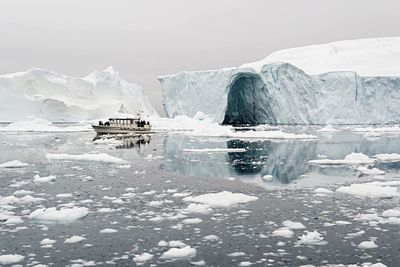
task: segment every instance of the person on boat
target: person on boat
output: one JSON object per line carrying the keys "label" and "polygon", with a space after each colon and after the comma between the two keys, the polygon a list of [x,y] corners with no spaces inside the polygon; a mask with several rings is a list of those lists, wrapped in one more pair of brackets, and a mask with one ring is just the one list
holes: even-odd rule
{"label": "person on boat", "polygon": [[102,121],[99,121],[99,124],[100,126],[104,124],[103,123]]}

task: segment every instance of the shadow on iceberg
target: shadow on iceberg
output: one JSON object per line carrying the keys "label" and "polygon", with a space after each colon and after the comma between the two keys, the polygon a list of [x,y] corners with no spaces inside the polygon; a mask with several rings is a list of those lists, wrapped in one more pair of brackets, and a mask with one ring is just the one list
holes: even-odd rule
{"label": "shadow on iceberg", "polygon": [[276,123],[276,120],[269,104],[269,99],[267,87],[261,76],[255,73],[241,72],[234,76],[228,88],[229,92],[228,94],[227,107],[223,123],[224,124],[238,125],[249,124],[253,125],[263,123]]}

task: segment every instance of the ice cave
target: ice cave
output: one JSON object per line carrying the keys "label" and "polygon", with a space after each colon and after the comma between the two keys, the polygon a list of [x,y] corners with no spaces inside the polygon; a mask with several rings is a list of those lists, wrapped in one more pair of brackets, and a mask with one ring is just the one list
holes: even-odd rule
{"label": "ice cave", "polygon": [[229,89],[226,112],[223,124],[229,124],[233,125],[248,124],[271,123],[275,123],[273,114],[268,104],[268,92],[266,85],[258,74],[250,73],[238,73],[228,87]]}

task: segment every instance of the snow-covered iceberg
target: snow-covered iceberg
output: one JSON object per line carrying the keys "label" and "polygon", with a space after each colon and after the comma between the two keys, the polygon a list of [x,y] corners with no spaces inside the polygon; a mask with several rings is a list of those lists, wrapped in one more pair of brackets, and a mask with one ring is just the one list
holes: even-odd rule
{"label": "snow-covered iceberg", "polygon": [[206,71],[192,71],[159,77],[163,93],[165,110],[169,117],[184,115],[192,117],[199,111],[214,117],[217,122],[230,124],[241,123],[260,123],[321,124],[396,123],[400,122],[400,111],[397,107],[400,102],[400,38],[381,38],[346,41],[284,50],[273,53],[263,60],[258,62],[245,64],[237,68]]}
{"label": "snow-covered iceberg", "polygon": [[80,78],[71,77],[59,74],[46,70],[34,68],[24,72],[0,75],[0,121],[13,121],[24,120],[32,115],[52,121],[75,121],[88,120],[106,117],[118,113],[129,113],[136,114],[139,109],[143,110],[145,115],[156,115],[156,112],[145,95],[140,85],[128,82],[121,78],[119,74],[111,67],[101,71],[94,71],[86,77]]}

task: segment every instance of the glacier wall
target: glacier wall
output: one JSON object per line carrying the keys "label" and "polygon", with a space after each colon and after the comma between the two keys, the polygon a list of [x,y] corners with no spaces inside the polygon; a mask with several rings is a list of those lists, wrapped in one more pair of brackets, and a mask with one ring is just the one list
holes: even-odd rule
{"label": "glacier wall", "polygon": [[400,123],[400,111],[398,107],[400,100],[400,77],[380,76],[369,77],[360,75],[352,71],[334,71],[316,75],[310,75],[291,64],[279,62],[266,64],[258,71],[253,68],[235,68],[207,71],[182,72],[174,75],[159,77],[163,93],[165,110],[168,116],[186,115],[192,117],[199,111],[213,116],[218,123],[237,124],[247,123],[252,124],[268,123],[273,124],[373,124]]}
{"label": "glacier wall", "polygon": [[0,75],[0,121],[11,121],[24,120],[31,115],[53,121],[75,121],[90,120],[108,117],[118,113],[124,113],[137,114],[139,109],[143,110],[145,115],[158,115],[145,95],[140,85],[128,82],[121,78],[119,74],[111,67],[101,71],[95,71],[86,77],[80,78],[71,77],[59,74],[46,70],[35,68],[22,72]]}

